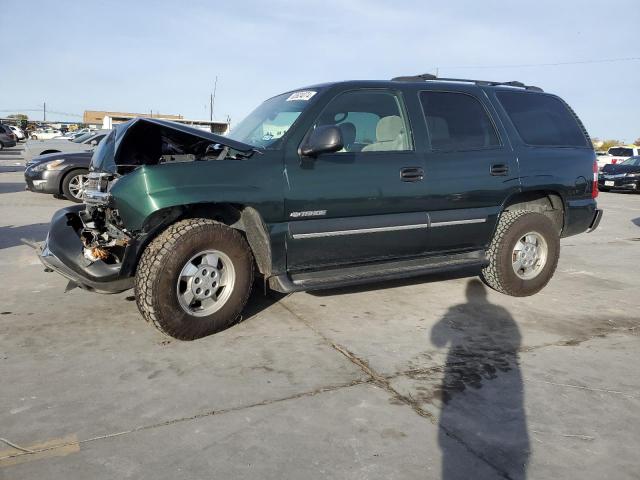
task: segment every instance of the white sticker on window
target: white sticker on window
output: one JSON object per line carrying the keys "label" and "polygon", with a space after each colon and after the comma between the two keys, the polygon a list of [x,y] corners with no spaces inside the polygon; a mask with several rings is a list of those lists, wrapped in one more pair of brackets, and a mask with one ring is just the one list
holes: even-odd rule
{"label": "white sticker on window", "polygon": [[313,97],[317,92],[315,91],[299,91],[293,93],[288,97],[286,101],[307,101]]}

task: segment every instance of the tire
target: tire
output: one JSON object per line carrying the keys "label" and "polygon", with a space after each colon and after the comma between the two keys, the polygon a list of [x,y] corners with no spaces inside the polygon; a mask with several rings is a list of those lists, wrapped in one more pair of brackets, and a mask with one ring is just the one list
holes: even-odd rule
{"label": "tire", "polygon": [[[254,273],[254,259],[246,240],[240,232],[225,225],[209,219],[194,218],[180,221],[170,226],[147,246],[141,257],[135,277],[135,293],[137,305],[143,317],[164,334],[180,340],[192,340],[216,333],[233,325],[239,317],[250,295]],[[233,271],[233,282],[222,288],[218,298],[226,295],[226,300],[209,315],[206,310],[196,311],[204,308],[205,303],[195,302],[194,312],[187,311],[179,291],[197,280],[206,265],[204,261],[197,264],[199,273],[190,278],[189,282],[178,281],[188,264],[203,251],[213,251],[218,252],[222,266],[220,278]]]}
{"label": "tire", "polygon": [[[507,211],[502,213],[490,246],[487,252],[490,264],[482,270],[481,279],[490,287],[495,290],[508,295],[520,297],[533,295],[541,290],[549,282],[555,271],[559,257],[560,247],[560,240],[557,228],[549,218],[542,214],[529,211]],[[525,271],[516,272],[514,265],[514,259],[519,258],[514,250],[516,244],[529,246],[533,244],[519,243],[529,233],[533,234],[530,238],[537,239],[537,244],[542,248],[533,250],[539,252],[546,249],[545,261],[534,261],[534,266],[529,274],[535,276],[529,277]]]}
{"label": "tire", "polygon": [[4,148],[4,145],[1,141],[0,143],[0,150],[1,152]]}
{"label": "tire", "polygon": [[78,192],[76,183],[80,177],[88,175],[88,170],[84,169],[75,169],[65,175],[62,182],[62,187],[61,189],[65,197],[69,200],[76,203],[83,203],[82,193],[84,189],[81,189],[79,195],[81,196],[77,196],[73,192]]}

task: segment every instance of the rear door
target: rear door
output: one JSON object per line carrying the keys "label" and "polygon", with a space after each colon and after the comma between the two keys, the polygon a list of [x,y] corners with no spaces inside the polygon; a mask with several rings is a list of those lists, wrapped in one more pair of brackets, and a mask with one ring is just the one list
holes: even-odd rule
{"label": "rear door", "polygon": [[486,99],[482,90],[476,87],[470,87],[466,90],[455,91],[424,89],[418,93],[428,134],[430,147],[425,156],[425,184],[430,224],[429,246],[431,252],[459,251],[485,248],[489,243],[503,203],[508,196],[520,190],[518,167],[516,158],[501,125],[495,118],[493,107]]}
{"label": "rear door", "polygon": [[401,93],[395,90],[374,88],[349,90],[334,96],[314,121],[312,129],[320,125],[337,125],[342,131],[345,148],[339,152],[320,155],[316,160],[302,159],[296,155],[286,155],[286,177],[288,181],[285,204],[288,221],[287,260],[289,270],[309,269],[419,255],[425,252],[428,244],[428,223],[423,187],[424,158],[415,151],[412,133]]}

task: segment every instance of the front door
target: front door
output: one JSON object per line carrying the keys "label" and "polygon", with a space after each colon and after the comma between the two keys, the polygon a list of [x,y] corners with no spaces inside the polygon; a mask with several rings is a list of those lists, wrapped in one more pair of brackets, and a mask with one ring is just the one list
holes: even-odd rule
{"label": "front door", "polygon": [[427,247],[428,219],[425,208],[423,175],[425,158],[415,152],[412,135],[401,95],[397,92],[385,89],[360,89],[341,93],[331,100],[317,118],[312,128],[322,125],[337,125],[341,130],[345,147],[339,152],[321,155],[315,159],[286,158],[286,173],[289,188],[285,195],[285,210],[288,217],[287,258],[288,269],[292,271],[413,256],[424,253]]}

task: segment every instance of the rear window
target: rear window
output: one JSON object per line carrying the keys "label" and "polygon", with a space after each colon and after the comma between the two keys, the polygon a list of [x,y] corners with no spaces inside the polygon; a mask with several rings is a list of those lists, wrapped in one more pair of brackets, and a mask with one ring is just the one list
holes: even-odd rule
{"label": "rear window", "polygon": [[609,154],[613,156],[628,157],[633,156],[633,151],[631,148],[617,147],[613,147],[608,150]]}
{"label": "rear window", "polygon": [[550,95],[531,93],[509,92],[498,92],[496,95],[510,118],[523,141],[528,145],[539,146],[588,147],[588,141],[574,114],[570,111],[565,103],[556,97]]}

